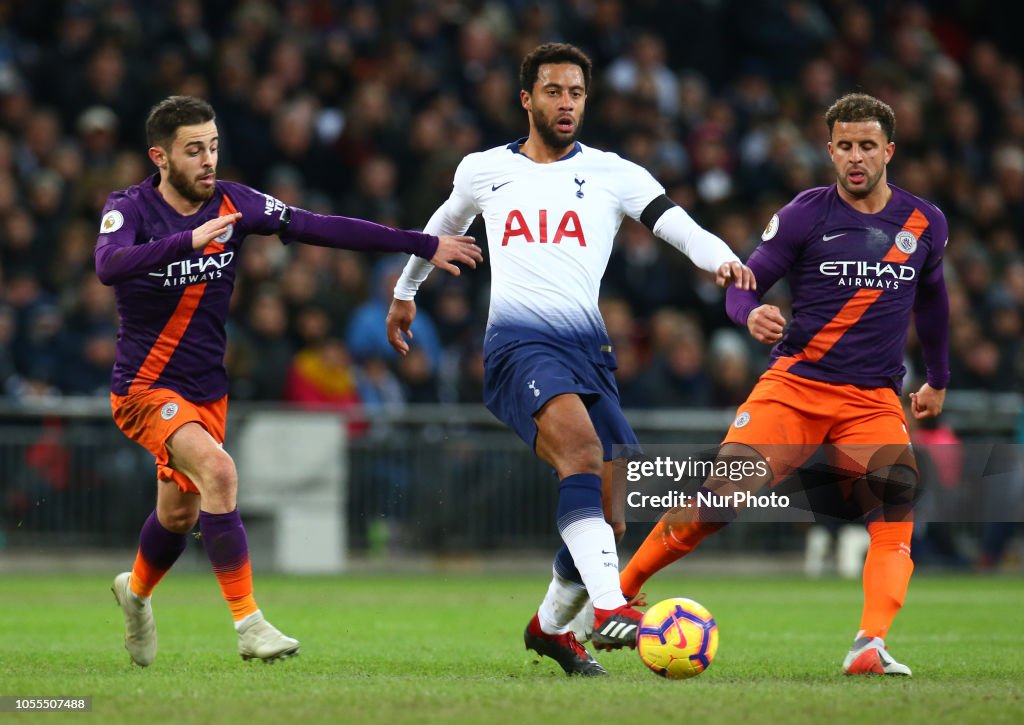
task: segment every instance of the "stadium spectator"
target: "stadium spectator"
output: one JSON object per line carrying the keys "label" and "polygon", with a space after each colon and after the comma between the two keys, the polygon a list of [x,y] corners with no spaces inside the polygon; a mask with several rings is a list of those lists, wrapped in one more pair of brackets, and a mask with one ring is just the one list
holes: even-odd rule
{"label": "stadium spectator", "polygon": [[[320,150],[312,166],[342,164],[346,173],[311,171],[300,181],[301,193],[340,202],[352,193],[363,166],[378,156],[397,164],[397,186],[387,205],[399,209],[405,224],[420,222],[444,199],[457,161],[467,152],[512,140],[517,108],[502,91],[515,68],[517,47],[541,32],[575,39],[607,67],[633,59],[632,39],[647,35],[666,47],[658,75],[678,87],[677,121],[664,136],[665,116],[638,112],[637,98],[598,82],[601,102],[588,121],[592,140],[637,156],[670,191],[701,188],[695,212],[727,187],[732,204],[714,214],[739,214],[756,230],[767,222],[763,202],[826,180],[814,119],[826,94],[859,86],[889,99],[899,114],[901,167],[893,171],[896,183],[943,206],[956,230],[949,254],[950,272],[959,273],[967,247],[992,254],[983,264],[998,269],[1008,245],[1019,256],[1024,224],[1024,122],[1018,49],[1004,27],[963,9],[926,3],[884,12],[877,3],[849,2],[834,6],[790,2],[740,11],[735,3],[658,6],[609,0],[545,10],[531,3],[463,7],[457,21],[442,7],[419,6],[407,14],[392,0],[346,8],[227,0],[216,15],[195,0],[152,7],[119,2],[109,18],[103,1],[17,5],[4,31],[8,48],[0,78],[0,222],[37,186],[36,170],[55,169],[64,180],[62,206],[48,222],[25,203],[36,236],[63,240],[67,227],[94,223],[108,193],[143,178],[145,157],[138,152],[145,103],[189,84],[205,85],[217,106],[224,133],[223,172],[246,184],[269,184],[268,171],[292,160],[307,142]],[[691,167],[691,144],[681,166],[678,151],[698,130],[718,127],[722,101],[732,107],[735,120],[723,143],[713,136]],[[38,284],[64,301],[72,298],[81,271],[55,272],[49,261],[35,266]],[[969,382],[980,389],[999,390],[1005,382],[1002,359],[996,366],[977,366]],[[274,139],[274,123],[295,104],[305,109],[284,146]],[[486,303],[486,277],[468,283],[472,309]],[[337,306],[320,299],[343,328],[358,298]],[[457,95],[449,90],[463,71],[480,78]],[[674,42],[670,27],[691,28],[692,43]],[[728,324],[719,318],[702,320],[705,336]],[[677,290],[689,291],[695,272],[683,268]],[[478,139],[472,148],[453,149],[456,128],[460,137]],[[723,151],[738,155],[734,169],[720,163]],[[695,301],[684,297],[663,304],[689,309]],[[967,308],[967,316],[984,323],[984,308]],[[964,369],[964,353],[954,351],[955,368]],[[243,270],[238,287],[254,289]],[[426,296],[423,311],[435,312],[434,300]],[[21,272],[8,264],[0,277]]]}
{"label": "stadium spectator", "polygon": [[[381,334],[387,317],[393,291],[402,273],[402,264],[395,259],[385,259],[378,263],[373,273],[373,283],[374,295],[354,310],[346,335],[346,342],[353,356],[359,361],[376,357],[393,361],[397,356],[387,336]],[[412,345],[423,349],[432,371],[437,371],[440,365],[442,349],[435,322],[428,313],[419,318]]]}
{"label": "stadium spectator", "polygon": [[271,286],[258,293],[249,309],[247,322],[238,333],[236,343],[240,359],[236,368],[230,370],[232,381],[232,398],[261,401],[277,401],[285,399],[288,375],[295,349],[288,335],[288,323],[286,311],[281,298]]}

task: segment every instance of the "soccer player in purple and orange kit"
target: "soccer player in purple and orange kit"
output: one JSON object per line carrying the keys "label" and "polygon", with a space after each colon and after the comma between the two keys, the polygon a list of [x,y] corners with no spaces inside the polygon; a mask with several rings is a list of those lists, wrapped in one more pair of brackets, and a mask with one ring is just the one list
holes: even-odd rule
{"label": "soccer player in purple and orange kit", "polygon": [[[885,170],[894,153],[895,116],[890,106],[866,94],[850,94],[838,100],[825,115],[830,134],[828,148],[837,176],[837,185],[803,191],[771,219],[748,263],[757,278],[757,292],[729,287],[726,300],[728,315],[762,343],[775,343],[769,366],[736,416],[719,452],[719,458],[757,462],[768,475],[731,487],[728,480],[707,479],[702,488],[719,493],[756,489],[779,480],[798,466],[821,444],[828,444],[834,466],[872,484],[849,489],[872,492],[873,501],[865,509],[870,545],[863,571],[864,604],[860,626],[842,666],[846,674],[911,675],[911,670],[887,654],[884,638],[905,598],[913,566],[910,555],[912,507],[917,474],[899,395],[905,373],[903,354],[912,312],[927,371],[927,381],[909,397],[914,418],[929,418],[941,413],[949,377],[947,351],[949,310],[941,261],[948,234],[947,222],[938,207],[888,183]],[[667,512],[620,575],[625,596],[636,596],[644,582],[655,572],[689,553],[702,539],[725,526],[737,512],[722,508]],[[788,324],[777,307],[759,302],[762,294],[785,275],[792,293],[793,319]]]}
{"label": "soccer player in purple and orange kit", "polygon": [[111,395],[113,417],[120,430],[156,456],[158,486],[156,508],[143,525],[134,568],[115,577],[113,591],[126,619],[125,646],[134,662],[147,667],[156,657],[157,639],[150,598],[154,588],[186,548],[186,536],[198,521],[202,540],[234,620],[242,659],[276,660],[297,653],[300,642],[281,633],[264,618],[254,598],[246,534],[236,506],[237,476],[232,458],[223,450],[228,382],[224,362],[227,317],[242,242],[248,234],[279,235],[284,243],[295,241],[334,248],[412,253],[458,275],[455,261],[473,267],[483,258],[471,238],[402,231],[356,219],[312,214],[243,185],[216,179],[219,139],[213,108],[198,97],[172,96],[153,107],[146,122],[148,154],[158,171],[138,185],[111,194],[105,206],[95,252],[96,273],[102,282],[114,287],[120,319]]}

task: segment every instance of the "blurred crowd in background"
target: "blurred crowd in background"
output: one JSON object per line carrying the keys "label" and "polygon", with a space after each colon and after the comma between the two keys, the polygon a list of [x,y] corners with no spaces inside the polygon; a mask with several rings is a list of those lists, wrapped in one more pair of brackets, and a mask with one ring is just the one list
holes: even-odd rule
{"label": "blurred crowd in background", "polygon": [[[896,152],[889,180],[941,206],[950,223],[945,272],[951,301],[952,388],[1021,391],[1024,290],[1024,79],[1013,24],[999,19],[999,3],[800,0],[654,2],[650,0],[314,0],[0,1],[0,385],[7,400],[107,394],[117,325],[112,291],[96,280],[91,257],[107,193],[137,183],[155,170],[146,155],[144,120],[150,106],[171,93],[202,96],[214,104],[222,139],[219,174],[313,211],[359,217],[403,228],[420,228],[450,192],[454,168],[465,154],[525,137],[528,122],[518,100],[518,63],[540,41],[576,42],[594,58],[596,68],[580,140],[616,152],[651,170],[678,203],[746,259],[772,214],[803,188],[833,183],[823,112],[841,94],[860,89],[888,101],[897,113]],[[479,401],[489,278],[487,265],[456,278],[435,273],[421,291],[412,354],[397,360],[384,338],[384,317],[404,258],[349,253],[251,236],[243,246],[226,362],[232,379],[232,399],[348,407]],[[604,316],[618,352],[621,393],[625,407],[731,406],[743,401],[768,354],[725,317],[722,292],[679,253],[627,218],[621,229],[602,289]],[[923,374],[913,341],[907,363],[914,381]],[[785,308],[786,291],[780,283],[769,296]],[[485,244],[479,221],[469,231]]]}

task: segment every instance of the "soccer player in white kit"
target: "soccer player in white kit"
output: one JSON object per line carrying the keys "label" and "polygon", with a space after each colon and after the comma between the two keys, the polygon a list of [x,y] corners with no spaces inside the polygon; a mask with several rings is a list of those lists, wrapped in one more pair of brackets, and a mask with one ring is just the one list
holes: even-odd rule
{"label": "soccer player in white kit", "polygon": [[[599,287],[624,214],[638,220],[716,277],[717,284],[752,288],[754,277],[722,240],[703,229],[667,197],[664,189],[645,169],[614,154],[587,147],[577,140],[591,76],[591,59],[569,44],[543,44],[523,58],[520,99],[531,123],[529,137],[465,157],[457,168],[452,195],[433,215],[424,229],[429,234],[462,234],[479,213],[485,220],[492,271],[490,307],[485,340],[484,404],[554,468],[560,482],[557,523],[564,545],[556,556],[549,591],[525,631],[526,647],[556,660],[569,675],[605,675],[605,670],[576,639],[568,625],[590,597],[595,611],[593,642],[598,649],[634,648],[641,613],[628,604],[620,590],[615,531],[610,523],[610,494],[603,502],[602,491],[610,492],[612,448],[635,449],[639,441],[622,414],[614,374],[617,360],[598,308]],[[433,266],[411,257],[396,287],[387,322],[388,339],[399,354],[406,354],[416,311],[414,296]]]}

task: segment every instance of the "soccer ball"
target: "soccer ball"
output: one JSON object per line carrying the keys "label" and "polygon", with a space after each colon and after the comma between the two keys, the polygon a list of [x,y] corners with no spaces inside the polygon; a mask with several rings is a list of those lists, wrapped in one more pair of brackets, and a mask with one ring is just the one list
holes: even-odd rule
{"label": "soccer ball", "polygon": [[638,634],[637,649],[641,659],[656,674],[671,679],[685,679],[697,676],[709,667],[717,651],[719,640],[718,628],[713,617],[707,609],[695,601],[685,598],[674,598],[661,601],[650,607],[643,616]]}

